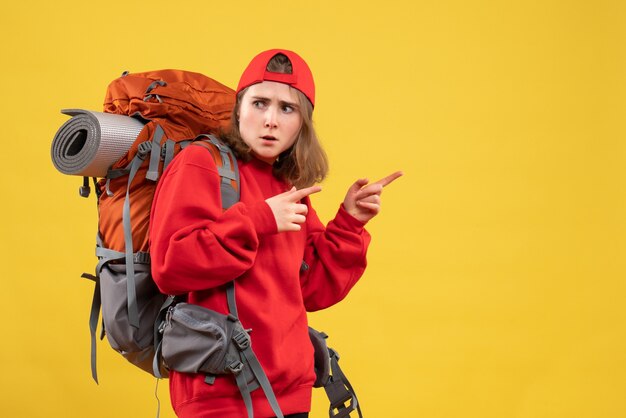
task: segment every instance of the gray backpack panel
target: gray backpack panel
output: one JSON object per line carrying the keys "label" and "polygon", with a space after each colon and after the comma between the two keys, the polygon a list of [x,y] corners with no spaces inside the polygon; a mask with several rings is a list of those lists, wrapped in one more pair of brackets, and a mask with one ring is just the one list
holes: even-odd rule
{"label": "gray backpack panel", "polygon": [[100,275],[100,281],[102,304],[102,316],[107,338],[112,348],[119,352],[129,361],[147,372],[152,373],[153,369],[152,361],[155,351],[153,343],[154,327],[154,321],[167,297],[159,292],[151,276],[149,264],[135,264],[135,285],[139,317],[139,328],[132,327],[128,321],[127,298],[127,278],[125,265],[108,263],[101,268]]}

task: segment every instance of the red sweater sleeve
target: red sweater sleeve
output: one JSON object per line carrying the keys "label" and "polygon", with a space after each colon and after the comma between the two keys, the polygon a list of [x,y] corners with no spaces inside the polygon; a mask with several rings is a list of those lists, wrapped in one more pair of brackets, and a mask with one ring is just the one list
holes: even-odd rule
{"label": "red sweater sleeve", "polygon": [[239,202],[224,212],[221,207],[220,180],[215,163],[210,153],[201,147],[190,146],[177,156],[159,182],[152,207],[150,231],[152,270],[154,280],[162,293],[177,294],[213,288],[236,278],[249,269],[254,263],[259,243],[259,235],[278,232],[270,207],[263,200],[252,207]]}
{"label": "red sweater sleeve", "polygon": [[336,216],[325,229],[314,211],[310,206],[307,218],[308,237],[304,255],[304,261],[307,265],[301,274],[301,285],[305,306],[308,311],[314,311],[324,309],[342,300],[348,293],[362,275],[366,267],[366,252],[371,238],[369,234],[364,228],[364,224],[353,217],[341,205]]}

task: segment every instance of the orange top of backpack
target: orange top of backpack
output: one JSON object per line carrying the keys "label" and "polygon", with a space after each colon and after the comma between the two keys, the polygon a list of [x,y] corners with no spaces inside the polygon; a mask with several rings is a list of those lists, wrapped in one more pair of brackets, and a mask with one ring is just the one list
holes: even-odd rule
{"label": "orange top of backpack", "polygon": [[[147,155],[129,186],[127,175],[109,176],[99,182],[100,236],[104,247],[118,251],[126,250],[122,221],[122,212],[128,186],[129,188],[131,226],[134,252],[148,252],[149,241],[148,232],[150,210],[157,178],[147,178],[148,170],[155,171],[160,175],[171,158],[185,145],[201,134],[217,133],[228,129],[235,100],[234,90],[200,73],[172,69],[137,73],[126,73],[111,82],[107,89],[104,104],[104,112],[133,116],[147,123],[126,154],[111,167],[111,173],[126,169],[136,156],[141,144],[152,143],[160,147],[151,152],[159,152],[157,166],[153,167],[155,158]],[[161,128],[162,137],[155,139],[155,135],[159,130],[157,126]]]}

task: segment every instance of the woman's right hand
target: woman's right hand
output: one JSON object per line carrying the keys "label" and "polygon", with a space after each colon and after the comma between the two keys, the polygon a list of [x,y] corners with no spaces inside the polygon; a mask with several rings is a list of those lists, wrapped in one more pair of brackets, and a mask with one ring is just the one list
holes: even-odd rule
{"label": "woman's right hand", "polygon": [[294,187],[288,191],[265,200],[272,211],[276,221],[278,232],[295,231],[299,231],[302,225],[306,220],[308,208],[305,204],[299,203],[302,199],[311,194],[321,191],[321,186],[313,186],[299,190]]}

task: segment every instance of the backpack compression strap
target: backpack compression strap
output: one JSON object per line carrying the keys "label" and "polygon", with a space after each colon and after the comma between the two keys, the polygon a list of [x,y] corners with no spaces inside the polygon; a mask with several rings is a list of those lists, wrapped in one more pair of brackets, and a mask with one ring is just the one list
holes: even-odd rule
{"label": "backpack compression strap", "polygon": [[125,260],[127,272],[127,287],[128,315],[130,325],[137,329],[139,328],[139,317],[136,296],[135,272],[133,264],[134,252],[133,247],[130,206],[130,191],[131,185],[140,167],[143,163],[146,157],[150,154],[150,160],[146,179],[156,181],[158,178],[158,168],[161,155],[161,147],[160,143],[165,135],[163,128],[157,124],[151,141],[147,141],[139,144],[137,153],[127,168],[129,169],[126,194],[123,206],[123,211],[122,216],[125,246]]}
{"label": "backpack compression strap", "polygon": [[129,167],[130,171],[129,173],[126,194],[124,202],[122,215],[125,246],[125,260],[127,276],[128,312],[129,322],[131,326],[137,329],[139,328],[139,320],[136,296],[135,274],[133,262],[133,245],[131,224],[130,199],[130,190],[132,182],[147,155],[153,148],[154,144],[147,141],[139,145],[138,151],[133,159]]}
{"label": "backpack compression strap", "polygon": [[156,181],[158,178],[158,169],[161,153],[161,149],[160,142],[165,134],[162,127],[157,124],[151,141],[147,141],[139,144],[137,153],[127,168],[129,170],[127,186],[125,198],[123,206],[122,216],[125,246],[125,260],[127,275],[127,303],[129,321],[130,325],[138,330],[139,326],[139,317],[136,296],[135,269],[134,270],[133,260],[136,255],[133,249],[130,203],[130,191],[131,185],[140,167],[143,163],[146,157],[150,154],[150,160],[146,179]]}

